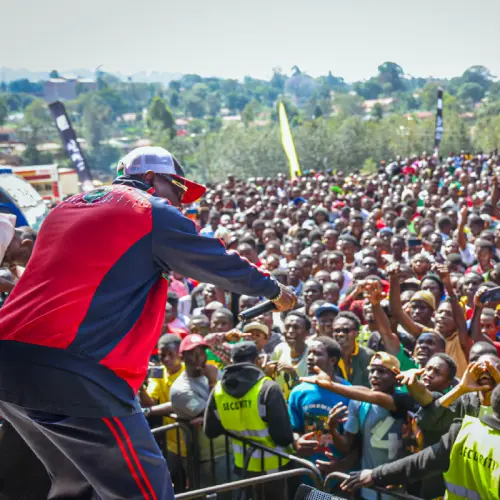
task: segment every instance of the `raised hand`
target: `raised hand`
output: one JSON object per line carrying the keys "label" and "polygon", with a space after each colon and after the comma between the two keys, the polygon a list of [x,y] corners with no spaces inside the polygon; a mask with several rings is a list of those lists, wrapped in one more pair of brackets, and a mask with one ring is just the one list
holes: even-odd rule
{"label": "raised hand", "polygon": [[481,301],[481,298],[483,294],[487,291],[488,291],[488,287],[484,286],[480,286],[474,296],[474,307],[477,308],[481,308],[485,307],[485,303]]}
{"label": "raised hand", "polygon": [[372,305],[376,305],[380,303],[384,298],[382,290],[380,284],[377,280],[370,280],[366,282],[364,289],[364,295]]}
{"label": "raised hand", "polygon": [[329,461],[321,460],[316,460],[316,465],[322,474],[326,476],[330,473],[338,470],[342,465],[339,460],[335,458],[331,452],[326,451],[325,454]]}
{"label": "raised hand", "polygon": [[229,342],[236,342],[245,337],[247,335],[245,334],[244,334],[240,331],[236,329],[229,330],[231,331],[226,332],[224,336],[226,341]]}
{"label": "raised hand", "polygon": [[325,388],[331,387],[332,381],[331,377],[325,372],[320,369],[319,367],[315,366],[314,369],[315,375],[310,376],[306,377],[300,377],[299,380],[301,382],[307,382],[312,383]]}
{"label": "raised hand", "polygon": [[395,263],[390,264],[387,269],[388,276],[392,279],[399,279],[401,275],[400,264],[397,262],[393,262]]}
{"label": "raised hand", "polygon": [[305,457],[313,455],[315,451],[318,447],[319,443],[316,438],[315,432],[311,432],[301,436],[295,443],[295,447],[298,455]]}
{"label": "raised hand", "polygon": [[476,391],[485,392],[490,391],[492,387],[480,385],[478,382],[479,377],[481,376],[482,370],[481,363],[477,362],[472,362],[474,363],[469,364],[463,376],[458,385],[462,392],[478,392]]}
{"label": "raised hand", "polygon": [[277,373],[283,372],[284,373],[288,373],[294,375],[296,374],[296,369],[292,365],[284,363],[278,362],[276,370]]}
{"label": "raised hand", "polygon": [[348,407],[340,402],[335,405],[330,411],[328,417],[327,424],[330,431],[332,433],[338,428],[339,424],[347,422],[348,412]]}
{"label": "raised hand", "polygon": [[460,219],[462,222],[463,223],[467,220],[468,212],[468,208],[466,203],[461,207],[460,212]]}
{"label": "raised hand", "polygon": [[445,264],[435,264],[433,267],[434,272],[438,275],[444,284],[451,284],[450,277],[450,272],[448,266]]}
{"label": "raised hand", "polygon": [[500,384],[500,373],[498,369],[488,360],[486,360],[485,363],[487,369],[490,374],[497,385]]}
{"label": "raised hand", "polygon": [[419,377],[424,373],[425,369],[412,369],[402,372],[395,377],[400,383],[402,385],[412,386],[419,382]]}

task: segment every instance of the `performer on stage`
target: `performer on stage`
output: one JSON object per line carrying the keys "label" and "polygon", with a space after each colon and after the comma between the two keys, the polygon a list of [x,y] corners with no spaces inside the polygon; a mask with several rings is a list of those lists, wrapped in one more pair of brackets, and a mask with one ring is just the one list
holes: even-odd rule
{"label": "performer on stage", "polygon": [[41,227],[32,256],[25,271],[1,311],[0,322],[0,411],[44,463],[52,480],[50,499],[174,499],[167,465],[134,396],[146,377],[149,357],[158,339],[164,317],[168,283],[162,273],[170,271],[238,293],[271,298],[281,312],[296,305],[296,296],[267,274],[234,254],[228,254],[220,240],[199,236],[192,221],[182,215],[177,207],[182,203],[191,203],[204,194],[205,187],[185,178],[182,167],[168,151],[155,147],[135,149],[120,161],[115,185],[74,196],[54,208]]}

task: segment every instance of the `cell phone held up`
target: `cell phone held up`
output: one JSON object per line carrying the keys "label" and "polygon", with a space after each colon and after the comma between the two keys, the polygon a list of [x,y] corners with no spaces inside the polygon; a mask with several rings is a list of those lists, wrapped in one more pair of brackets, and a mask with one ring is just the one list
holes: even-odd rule
{"label": "cell phone held up", "polygon": [[500,287],[497,287],[489,289],[482,294],[479,300],[482,304],[494,302],[500,302]]}

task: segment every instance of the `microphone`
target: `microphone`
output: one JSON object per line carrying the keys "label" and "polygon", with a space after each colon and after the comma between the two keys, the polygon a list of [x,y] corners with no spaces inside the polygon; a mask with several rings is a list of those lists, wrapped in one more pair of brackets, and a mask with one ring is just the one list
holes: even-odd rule
{"label": "microphone", "polygon": [[250,308],[243,311],[239,314],[238,319],[243,322],[248,321],[268,312],[276,311],[275,305],[272,301],[266,300]]}
{"label": "microphone", "polygon": [[293,500],[345,500],[345,498],[336,496],[326,493],[322,492],[307,485],[301,484],[298,489],[296,494]]}

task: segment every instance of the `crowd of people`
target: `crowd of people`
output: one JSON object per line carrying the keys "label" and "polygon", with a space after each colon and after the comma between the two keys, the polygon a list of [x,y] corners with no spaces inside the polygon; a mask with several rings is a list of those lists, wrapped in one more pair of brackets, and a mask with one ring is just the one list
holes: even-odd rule
{"label": "crowd of people", "polygon": [[[256,266],[265,269],[299,295],[299,308],[284,314],[268,313],[247,324],[238,324],[237,313],[259,302],[249,296],[235,296],[211,285],[195,282],[175,273],[171,275],[167,312],[159,349],[164,367],[160,380],[153,378],[144,386],[141,400],[148,415],[161,415],[171,412],[200,424],[204,416],[204,434],[212,439],[222,434],[224,429],[237,430],[233,421],[223,419],[216,389],[219,378],[228,395],[240,400],[256,389],[272,444],[309,460],[326,476],[329,472],[373,469],[439,442],[456,417],[492,415],[491,393],[500,380],[498,296],[487,293],[500,285],[500,249],[498,157],[461,153],[440,161],[426,155],[381,165],[376,175],[310,172],[290,182],[285,177],[238,180],[229,174],[226,182],[212,187],[194,210],[188,210],[203,236],[221,238],[228,249],[236,251]],[[395,482],[421,498],[436,498],[444,494],[445,483],[442,475],[412,484],[402,471]],[[376,498],[376,493],[362,489],[363,499]],[[251,410],[243,404],[238,407],[239,417]]]}
{"label": "crowd of people", "polygon": [[[270,312],[246,322],[239,322],[238,314],[260,302],[259,298],[235,294],[176,272],[168,273],[169,289],[162,334],[152,356],[148,377],[136,395],[149,422],[187,422],[194,431],[200,451],[201,486],[209,486],[213,467],[222,475],[226,465],[225,431],[229,431],[269,447],[309,460],[325,477],[332,472],[352,473],[350,479],[333,487],[345,493],[361,487],[361,497],[367,500],[378,498],[371,485],[389,485],[424,499],[443,497],[446,489],[450,498],[500,498],[500,448],[491,448],[493,455],[476,459],[480,480],[470,479],[457,465],[463,455],[453,451],[454,442],[480,442],[495,442],[500,431],[500,350],[500,260],[500,165],[498,156],[461,152],[442,159],[427,155],[381,163],[374,174],[308,171],[290,181],[284,176],[240,180],[229,174],[225,182],[210,186],[204,197],[183,210],[204,237],[221,239],[225,246],[297,293],[298,307],[286,313]],[[293,463],[247,449],[234,439],[230,457],[237,473],[246,477],[294,467]],[[165,451],[176,492],[189,487],[186,471],[187,448],[182,435],[172,429],[165,434]],[[18,232],[18,247],[7,250],[3,264],[11,271],[27,262],[32,234]],[[15,286],[16,274],[0,276],[4,292]],[[282,498],[272,483],[266,486],[266,498]],[[441,451],[410,463],[407,459],[425,454],[432,447]]]}

